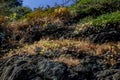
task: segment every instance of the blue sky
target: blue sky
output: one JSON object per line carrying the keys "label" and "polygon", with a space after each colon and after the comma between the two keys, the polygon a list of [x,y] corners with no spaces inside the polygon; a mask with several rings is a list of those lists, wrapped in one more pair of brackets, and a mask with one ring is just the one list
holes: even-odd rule
{"label": "blue sky", "polygon": [[[36,8],[40,6],[42,6],[46,7],[47,5],[54,6],[55,4],[55,3],[60,4],[64,3],[62,2],[66,0],[23,0],[23,6],[26,6],[31,8],[32,9]],[[72,3],[70,1],[70,3],[68,5]]]}

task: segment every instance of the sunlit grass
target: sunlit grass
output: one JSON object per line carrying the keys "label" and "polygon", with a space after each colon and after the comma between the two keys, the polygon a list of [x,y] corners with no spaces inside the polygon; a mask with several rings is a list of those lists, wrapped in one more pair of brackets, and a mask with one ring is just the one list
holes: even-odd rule
{"label": "sunlit grass", "polygon": [[108,23],[109,24],[113,24],[119,22],[120,22],[120,11],[118,11],[108,14],[104,14],[100,16],[95,19],[91,20],[92,25],[97,26],[104,26]]}
{"label": "sunlit grass", "polygon": [[80,54],[81,52],[86,54],[95,55],[99,55],[104,54],[108,51],[112,52],[110,53],[117,55],[115,54],[120,54],[120,43],[110,43],[100,44],[102,45],[98,44],[94,44],[87,41],[71,40],[61,40],[63,41],[59,40],[41,40],[38,42],[33,43],[35,44],[29,45],[24,45],[24,47],[17,49],[14,50],[9,52],[7,55],[8,56],[12,56],[17,54],[18,55],[36,55],[36,49],[39,48],[40,48],[39,52],[38,50],[39,54],[43,54],[47,51],[52,51],[50,52],[58,51],[62,54],[66,54],[67,51],[76,52],[74,53]]}

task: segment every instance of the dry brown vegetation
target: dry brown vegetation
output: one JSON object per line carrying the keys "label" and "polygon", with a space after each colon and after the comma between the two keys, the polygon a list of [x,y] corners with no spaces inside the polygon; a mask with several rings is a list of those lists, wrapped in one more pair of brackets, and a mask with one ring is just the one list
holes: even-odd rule
{"label": "dry brown vegetation", "polygon": [[62,62],[70,66],[75,66],[79,64],[80,64],[80,60],[79,59],[75,59],[71,57],[61,57],[53,59],[53,61],[58,62]]}
{"label": "dry brown vegetation", "polygon": [[71,52],[80,54],[81,52],[84,53],[94,55],[99,55],[104,54],[109,51],[113,54],[120,54],[120,43],[110,43],[98,44],[94,44],[90,42],[86,41],[66,40],[43,40],[45,39],[41,40],[38,42],[33,43],[35,44],[29,45],[24,45],[24,47],[13,50],[10,51],[7,56],[10,56],[18,54],[21,55],[36,55],[36,52],[35,52],[37,48],[41,48],[41,51],[40,49],[39,54],[43,54],[47,51],[50,50],[48,51],[53,51],[57,50],[61,52],[62,54],[66,54],[68,52],[66,51],[71,51]]}

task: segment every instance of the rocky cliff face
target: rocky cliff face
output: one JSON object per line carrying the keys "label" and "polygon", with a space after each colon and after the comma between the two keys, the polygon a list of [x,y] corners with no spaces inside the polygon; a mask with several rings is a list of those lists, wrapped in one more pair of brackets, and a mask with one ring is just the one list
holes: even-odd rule
{"label": "rocky cliff face", "polygon": [[111,65],[107,63],[104,60],[104,55],[99,57],[94,56],[90,56],[88,55],[81,58],[79,57],[80,62],[81,63],[75,66],[69,66],[63,63],[57,62],[52,61],[52,60],[47,58],[47,57],[41,55],[38,55],[34,56],[25,56],[27,57],[21,56],[14,56],[10,58],[0,62],[0,80],[119,80],[120,78],[120,62],[118,59],[115,65]]}

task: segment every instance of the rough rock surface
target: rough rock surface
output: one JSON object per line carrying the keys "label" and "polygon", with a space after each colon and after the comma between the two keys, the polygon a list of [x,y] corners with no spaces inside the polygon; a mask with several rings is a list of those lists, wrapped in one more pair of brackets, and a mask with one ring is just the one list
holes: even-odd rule
{"label": "rough rock surface", "polygon": [[120,37],[118,36],[120,36],[120,32],[119,29],[113,28],[115,27],[111,28],[112,27],[108,28],[104,28],[99,30],[94,27],[90,27],[83,29],[78,36],[80,37],[84,37],[86,40],[86,38],[92,42],[95,43],[100,43],[111,42],[115,42],[120,41]]}
{"label": "rough rock surface", "polygon": [[37,57],[38,58],[34,57],[24,57],[26,58],[22,57],[15,56],[7,60],[4,64],[4,69],[1,71],[3,71],[1,75],[0,80],[49,80],[47,79],[52,80],[60,80],[60,78],[64,77],[64,75],[66,68],[65,64],[58,63],[50,61],[41,56]]}
{"label": "rough rock surface", "polygon": [[88,56],[88,55],[78,59],[81,61],[79,65],[75,66],[67,66],[66,64],[52,61],[46,57],[41,55],[36,55],[38,56],[25,56],[27,57],[21,56],[14,56],[10,58],[0,62],[0,80],[120,80],[120,61],[116,61],[118,62],[113,66],[112,66],[105,61],[103,56],[99,57],[93,56]]}
{"label": "rough rock surface", "polygon": [[3,47],[5,45],[6,37],[5,39],[5,34],[1,33],[0,34],[0,47]]}
{"label": "rough rock surface", "polygon": [[89,36],[89,38],[92,42],[96,43],[100,43],[111,42],[115,42],[120,41],[120,37],[118,36],[120,36],[120,32],[118,32],[114,30],[114,31],[105,32],[101,32],[97,34],[93,34]]}
{"label": "rough rock surface", "polygon": [[29,43],[31,43],[35,41],[39,41],[42,37],[43,38],[47,37],[51,39],[53,38],[54,39],[58,39],[62,37],[62,38],[66,38],[71,37],[72,32],[74,32],[74,28],[72,27],[59,26],[52,24],[51,24],[46,27],[42,29],[40,29],[40,27],[36,25],[36,26],[29,27],[25,32],[22,33],[24,34],[18,34],[20,35],[13,34],[16,36],[15,39],[16,41],[17,37],[21,38],[21,40],[20,38],[21,42],[26,43],[24,42]]}

